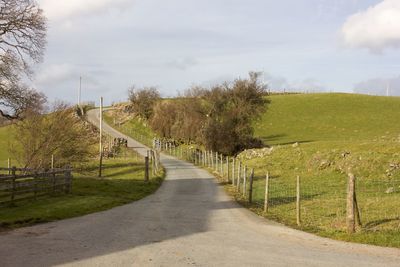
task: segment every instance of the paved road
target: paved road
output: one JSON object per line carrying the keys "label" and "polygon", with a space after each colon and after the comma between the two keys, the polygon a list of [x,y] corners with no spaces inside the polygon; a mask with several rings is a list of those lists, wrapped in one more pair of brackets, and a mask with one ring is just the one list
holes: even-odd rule
{"label": "paved road", "polygon": [[[164,155],[161,160],[167,171],[166,180],[156,193],[142,200],[106,211],[76,218],[19,229],[0,235],[0,266],[49,266],[54,265],[77,266],[400,266],[400,250],[352,244],[325,239],[291,229],[265,220],[240,207],[228,197],[210,174],[187,163]],[[129,139],[129,144],[144,153],[145,148],[133,140]],[[105,131],[117,136],[122,135],[106,126]],[[98,121],[93,110],[90,115],[92,122]]]}

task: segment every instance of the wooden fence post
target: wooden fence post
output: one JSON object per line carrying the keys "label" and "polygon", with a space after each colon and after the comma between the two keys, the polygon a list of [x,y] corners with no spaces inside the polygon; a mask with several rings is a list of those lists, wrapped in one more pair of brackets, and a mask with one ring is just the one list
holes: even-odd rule
{"label": "wooden fence post", "polygon": [[99,118],[100,122],[99,129],[99,166],[99,172],[98,177],[101,178],[102,176],[103,155],[103,147],[102,142],[103,136],[102,137],[103,126],[103,97],[101,97],[100,100]]}
{"label": "wooden fence post", "polygon": [[8,157],[7,161],[8,175],[11,175],[11,159],[9,158]]}
{"label": "wooden fence post", "polygon": [[252,203],[253,188],[254,174],[254,168],[252,168],[251,171],[249,183],[249,203]]}
{"label": "wooden fence post", "polygon": [[52,178],[53,182],[52,180],[53,184],[53,193],[57,192],[56,191],[56,174],[54,168],[51,169],[52,173]]}
{"label": "wooden fence post", "polygon": [[354,197],[355,213],[356,218],[356,222],[357,226],[362,226],[361,218],[360,214],[360,210],[359,209],[356,195],[357,195],[356,189],[356,185],[355,184]]}
{"label": "wooden fence post", "polygon": [[156,163],[155,154],[154,150],[151,150],[151,154],[152,170],[152,175],[155,176],[156,174]]}
{"label": "wooden fence post", "polygon": [[218,160],[218,152],[216,152],[215,155],[215,171],[218,172],[218,163],[219,165]]}
{"label": "wooden fence post", "polygon": [[157,173],[160,169],[160,153],[159,151],[155,151],[156,163],[156,167]]}
{"label": "wooden fence post", "polygon": [[220,158],[220,174],[223,178],[224,174],[224,167],[223,164],[224,166],[223,156],[221,153]]}
{"label": "wooden fence post", "polygon": [[226,175],[227,181],[229,184],[230,178],[230,169],[229,162],[229,158],[227,155],[226,160]]}
{"label": "wooden fence post", "polygon": [[66,194],[71,193],[72,189],[72,177],[71,170],[69,166],[66,166],[65,169],[65,174],[64,172],[65,178],[65,184],[64,189]]}
{"label": "wooden fence post", "polygon": [[16,168],[14,165],[11,170],[12,179],[12,183],[11,200],[12,205],[14,202],[15,197],[16,183]]}
{"label": "wooden fence post", "polygon": [[297,176],[296,196],[296,217],[297,225],[299,226],[301,225],[301,221],[300,198],[300,176]]}
{"label": "wooden fence post", "polygon": [[269,196],[269,172],[267,172],[266,177],[265,195],[264,204],[264,212],[266,213],[268,212]]}
{"label": "wooden fence post", "polygon": [[38,183],[37,178],[38,180],[38,174],[35,170],[33,177],[34,181],[34,197],[35,201],[37,199]]}
{"label": "wooden fence post", "polygon": [[145,177],[145,182],[148,182],[149,180],[149,158],[147,155],[145,158],[145,175],[144,179]]}
{"label": "wooden fence post", "polygon": [[237,183],[237,190],[239,193],[240,189],[240,185],[241,175],[240,177],[241,173],[241,161],[239,161],[238,164],[238,168]]}
{"label": "wooden fence post", "polygon": [[232,185],[235,185],[235,159],[233,156],[232,163]]}
{"label": "wooden fence post", "polygon": [[243,196],[246,197],[247,180],[247,167],[245,164],[243,171]]}
{"label": "wooden fence post", "polygon": [[354,175],[355,174],[349,173],[348,176],[347,198],[346,211],[346,218],[347,232],[350,234],[355,232],[355,202],[354,204],[355,196],[355,181],[356,179]]}

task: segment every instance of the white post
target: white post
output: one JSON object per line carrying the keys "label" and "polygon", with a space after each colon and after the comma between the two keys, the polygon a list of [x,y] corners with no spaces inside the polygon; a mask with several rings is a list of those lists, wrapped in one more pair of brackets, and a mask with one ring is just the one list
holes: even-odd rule
{"label": "white post", "polygon": [[80,77],[80,84],[78,94],[78,106],[81,107],[81,93],[82,81],[82,77]]}
{"label": "white post", "polygon": [[103,154],[102,139],[103,121],[103,97],[100,97],[100,101],[99,118],[99,126],[100,130],[99,137],[99,151],[100,155],[99,168],[99,177],[102,177],[102,162]]}

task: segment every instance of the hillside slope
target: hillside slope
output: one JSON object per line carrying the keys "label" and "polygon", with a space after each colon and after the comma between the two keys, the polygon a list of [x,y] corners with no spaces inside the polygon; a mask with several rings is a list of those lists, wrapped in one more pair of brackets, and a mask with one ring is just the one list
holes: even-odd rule
{"label": "hillside slope", "polygon": [[[345,240],[379,245],[400,247],[400,209],[398,205],[400,198],[400,125],[397,120],[400,116],[400,98],[367,96],[344,94],[312,94],[310,95],[294,95],[272,96],[270,108],[255,125],[256,135],[263,138],[266,143],[273,146],[271,149],[254,149],[242,152],[238,157],[249,168],[254,168],[255,174],[253,203],[252,208],[267,217],[298,228],[296,223],[296,176],[301,177],[301,211],[302,223],[299,228],[324,236]],[[347,177],[350,172],[356,176],[357,199],[360,212],[362,225],[357,228],[357,233],[352,235],[346,234],[346,199]],[[268,172],[270,176],[269,209],[267,214],[262,212],[266,185],[265,178]]]}
{"label": "hillside slope", "polygon": [[392,138],[398,139],[400,132],[400,124],[397,122],[400,117],[400,98],[392,97],[383,97],[347,94],[302,94],[298,95],[282,95],[269,97],[271,104],[268,110],[263,116],[261,120],[255,123],[255,131],[256,135],[261,137],[266,143],[271,145],[300,142],[325,141],[342,141],[373,140],[379,138]]}

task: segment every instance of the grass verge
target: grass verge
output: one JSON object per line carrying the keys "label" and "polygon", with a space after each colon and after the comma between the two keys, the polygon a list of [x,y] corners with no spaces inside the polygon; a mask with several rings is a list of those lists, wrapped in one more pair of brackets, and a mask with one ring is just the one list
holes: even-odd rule
{"label": "grass verge", "polygon": [[98,171],[97,166],[97,161],[93,161],[83,168],[81,172],[74,172],[72,193],[67,195],[61,195],[44,197],[34,201],[25,201],[19,202],[14,206],[10,206],[0,207],[0,226],[2,230],[10,229],[39,223],[48,222],[79,216],[105,210],[135,201],[154,193],[160,186],[165,173],[161,173],[156,177],[152,177],[148,183],[144,183],[144,163],[142,158],[136,156],[133,152],[127,151],[125,156],[112,159],[108,159],[104,161],[103,178],[97,178]]}
{"label": "grass verge", "polygon": [[128,120],[119,124],[117,115],[112,111],[114,110],[104,111],[104,120],[111,126],[126,135],[150,147],[152,147],[153,138],[156,136],[155,134],[145,122],[136,117]]}

